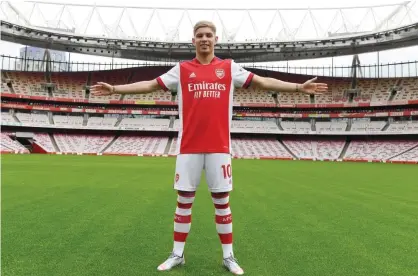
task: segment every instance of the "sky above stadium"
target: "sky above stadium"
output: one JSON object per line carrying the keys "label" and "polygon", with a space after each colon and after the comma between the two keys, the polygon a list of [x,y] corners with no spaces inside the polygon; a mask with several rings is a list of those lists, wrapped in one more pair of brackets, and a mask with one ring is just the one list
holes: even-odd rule
{"label": "sky above stadium", "polygon": [[[283,40],[323,37],[330,33],[335,33],[371,30],[375,27],[394,24],[407,24],[418,21],[418,0],[410,1],[406,9],[400,9],[395,17],[388,21],[384,20],[397,8],[394,6],[353,9],[344,9],[339,14],[337,10],[316,10],[321,8],[352,7],[357,7],[398,4],[403,2],[394,0],[352,0],[348,1],[310,0],[277,1],[265,0],[250,1],[246,0],[221,0],[201,1],[179,0],[129,1],[125,0],[113,1],[54,0],[36,4],[16,1],[11,2],[34,24],[39,25],[48,24],[52,27],[75,27],[77,32],[93,35],[100,34],[107,36],[144,37],[162,40],[169,39],[186,41],[191,39],[191,29],[194,21],[205,19],[213,20],[219,27],[220,41],[226,41],[230,38],[237,40],[254,40],[263,37],[267,39],[271,38]],[[380,62],[388,62],[418,60],[418,46],[409,48],[380,52]],[[95,5],[130,6],[129,17],[122,14],[123,9],[115,7],[102,8],[95,10],[93,8],[72,6],[65,9],[58,5],[47,5],[46,2]],[[1,41],[1,53],[13,56],[18,56],[18,49],[23,46]],[[330,65],[332,59],[316,59],[318,60],[290,61],[291,65]],[[110,58],[71,54],[71,61],[79,60],[97,62],[109,62]],[[363,64],[375,64],[377,53],[359,55]],[[200,11],[195,10],[188,12],[186,17],[183,9],[214,9],[218,8],[249,9],[238,11],[220,11],[216,13],[212,10]],[[334,58],[334,64],[350,64],[352,56]],[[158,10],[157,14],[152,14],[152,9],[136,9],[133,7],[166,8],[178,8],[178,11]],[[0,17],[5,18],[5,9],[1,10]],[[272,10],[269,11],[253,11],[260,8]],[[60,14],[60,22],[54,14]],[[171,33],[176,33],[177,37],[172,37]],[[313,10],[307,12],[308,7]],[[145,30],[143,25],[148,26]],[[60,13],[61,8],[64,12]]]}

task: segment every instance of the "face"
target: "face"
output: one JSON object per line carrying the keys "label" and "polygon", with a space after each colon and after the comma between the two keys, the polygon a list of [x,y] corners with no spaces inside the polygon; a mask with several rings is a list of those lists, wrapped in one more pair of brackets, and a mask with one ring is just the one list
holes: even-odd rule
{"label": "face", "polygon": [[192,40],[198,54],[201,54],[205,55],[214,52],[214,45],[218,42],[218,38],[214,33],[209,27],[202,27],[197,30],[193,39]]}

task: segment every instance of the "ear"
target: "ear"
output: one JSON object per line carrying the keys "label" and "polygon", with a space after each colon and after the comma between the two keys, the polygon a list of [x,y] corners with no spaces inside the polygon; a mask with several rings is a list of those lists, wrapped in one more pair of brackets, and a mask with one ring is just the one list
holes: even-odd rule
{"label": "ear", "polygon": [[196,46],[195,42],[196,44],[195,39],[193,36],[192,40],[192,44],[195,46]]}
{"label": "ear", "polygon": [[215,44],[217,44],[218,40],[218,36],[215,36]]}

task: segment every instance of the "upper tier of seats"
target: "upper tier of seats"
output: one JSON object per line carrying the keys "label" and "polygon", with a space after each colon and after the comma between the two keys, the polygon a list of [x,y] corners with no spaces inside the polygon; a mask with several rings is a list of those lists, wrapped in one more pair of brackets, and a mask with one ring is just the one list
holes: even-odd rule
{"label": "upper tier of seats", "polygon": [[[153,79],[167,71],[171,67],[158,66],[154,67],[132,68],[109,71],[81,72],[58,72],[51,73],[51,82],[55,85],[50,94],[44,84],[47,83],[45,73],[37,72],[27,72],[11,71],[3,72],[3,79],[11,79],[10,85],[1,84],[1,93],[13,93],[25,95],[56,97],[78,99],[87,99],[96,101],[105,100],[131,100],[154,101],[173,101],[171,93],[160,90],[150,94],[132,95],[94,96],[86,92],[86,88],[100,81],[107,82],[111,84],[122,84]],[[351,79],[347,78],[320,77],[317,81],[326,82],[329,87],[329,91],[321,95],[316,95],[312,100],[308,95],[301,93],[279,93],[274,99],[271,92],[253,88],[236,90],[233,100],[235,104],[243,103],[262,104],[320,104],[345,103],[350,100],[344,91],[352,86]],[[418,99],[418,78],[409,78],[369,79],[358,79],[356,87],[360,93],[351,100],[358,103],[381,102]],[[287,81],[302,83],[312,76],[296,75],[270,71],[255,70],[257,74]],[[398,91],[392,95],[391,91],[394,86]]]}

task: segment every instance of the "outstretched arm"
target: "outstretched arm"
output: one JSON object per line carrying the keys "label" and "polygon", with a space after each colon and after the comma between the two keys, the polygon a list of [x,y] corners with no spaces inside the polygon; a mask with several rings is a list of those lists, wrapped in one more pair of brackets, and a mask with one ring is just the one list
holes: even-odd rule
{"label": "outstretched arm", "polygon": [[311,79],[303,83],[295,83],[287,82],[272,78],[257,76],[259,75],[254,75],[251,82],[251,87],[258,88],[264,90],[279,92],[300,92],[310,94],[321,94],[328,90],[328,85],[324,83],[315,83],[317,77]]}
{"label": "outstretched arm", "polygon": [[114,94],[140,94],[151,93],[159,89],[160,87],[156,79],[153,80],[143,81],[122,85],[111,85],[103,82],[99,82],[95,85],[92,86],[90,91],[93,95],[98,96],[104,96]]}

